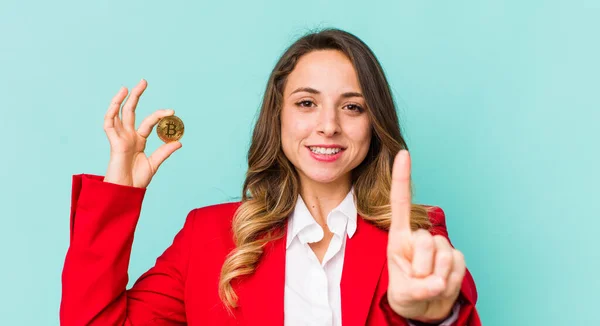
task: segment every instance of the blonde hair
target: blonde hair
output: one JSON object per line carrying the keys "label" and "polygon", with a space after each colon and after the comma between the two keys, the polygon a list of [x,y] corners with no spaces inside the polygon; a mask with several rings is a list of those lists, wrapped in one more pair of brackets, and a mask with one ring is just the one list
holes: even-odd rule
{"label": "blonde hair", "polygon": [[[286,78],[292,71],[300,57],[314,50],[338,50],[345,54],[352,62],[356,70],[373,130],[370,148],[365,159],[351,172],[358,213],[366,220],[384,230],[389,230],[391,216],[390,201],[391,173],[395,153],[408,148],[402,136],[394,103],[385,74],[375,56],[365,43],[350,33],[336,29],[326,29],[303,36],[292,44],[284,53],[275,66],[268,80],[260,112],[254,129],[248,156],[248,169],[242,192],[242,202],[235,214],[232,224],[235,247],[228,255],[222,267],[219,284],[219,296],[228,309],[236,308],[238,298],[232,286],[232,281],[253,273],[262,256],[264,246],[269,242],[282,237],[285,233],[284,227],[288,217],[295,207],[299,189],[299,180],[296,170],[281,150],[281,134],[280,115]],[[429,229],[431,225],[425,206],[413,204],[411,214],[411,227]]]}

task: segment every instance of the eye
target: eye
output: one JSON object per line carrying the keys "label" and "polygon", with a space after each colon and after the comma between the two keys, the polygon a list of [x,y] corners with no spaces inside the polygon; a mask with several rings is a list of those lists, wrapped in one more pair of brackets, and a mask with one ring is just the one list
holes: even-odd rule
{"label": "eye", "polygon": [[315,103],[309,100],[303,100],[301,101],[296,103],[297,106],[304,107],[312,107],[314,104]]}
{"label": "eye", "polygon": [[363,112],[364,110],[361,106],[354,104],[349,104],[345,107],[352,111],[359,112]]}

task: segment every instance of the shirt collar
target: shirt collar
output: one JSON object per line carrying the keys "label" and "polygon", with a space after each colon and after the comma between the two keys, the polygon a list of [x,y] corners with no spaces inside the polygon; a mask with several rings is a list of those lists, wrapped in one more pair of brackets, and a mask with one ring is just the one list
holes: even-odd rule
{"label": "shirt collar", "polygon": [[[288,223],[288,231],[286,249],[290,245],[294,238],[298,237],[301,242],[306,243],[319,241],[323,236],[323,231],[320,225],[314,219],[307,207],[301,196],[299,194],[294,210],[290,215]],[[342,235],[344,231],[351,239],[356,231],[357,225],[357,211],[354,196],[354,188],[352,187],[349,192],[339,205],[330,212],[327,217],[327,224],[330,230],[338,235]]]}

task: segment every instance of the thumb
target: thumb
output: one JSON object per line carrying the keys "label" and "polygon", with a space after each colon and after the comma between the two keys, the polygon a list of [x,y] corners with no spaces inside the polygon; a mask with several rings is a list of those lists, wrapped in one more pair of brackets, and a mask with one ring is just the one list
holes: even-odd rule
{"label": "thumb", "polygon": [[154,152],[153,152],[149,158],[150,164],[156,168],[157,170],[163,162],[173,153],[177,150],[183,146],[179,141],[172,141],[174,142],[169,142],[162,145]]}

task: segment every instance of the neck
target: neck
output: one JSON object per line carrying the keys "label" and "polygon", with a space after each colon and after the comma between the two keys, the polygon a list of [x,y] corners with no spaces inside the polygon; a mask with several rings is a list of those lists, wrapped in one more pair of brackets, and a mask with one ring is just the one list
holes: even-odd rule
{"label": "neck", "polygon": [[350,175],[338,179],[329,183],[320,183],[309,179],[305,176],[300,175],[300,194],[303,200],[316,222],[322,226],[326,227],[326,218],[329,213],[340,204],[347,195],[351,188],[351,182]]}

